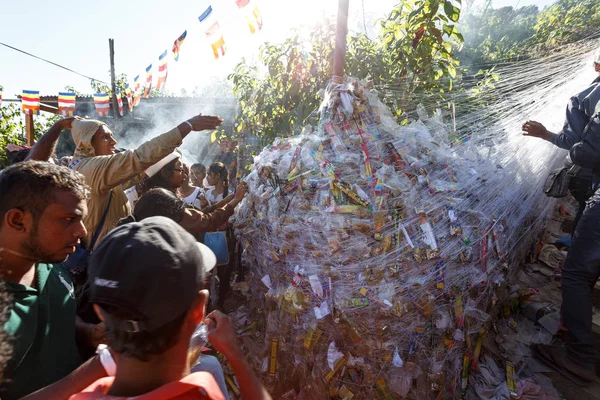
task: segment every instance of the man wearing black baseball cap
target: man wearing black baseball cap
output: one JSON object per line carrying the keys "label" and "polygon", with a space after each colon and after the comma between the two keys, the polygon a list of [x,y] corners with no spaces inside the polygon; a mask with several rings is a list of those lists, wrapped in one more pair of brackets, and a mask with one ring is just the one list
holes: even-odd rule
{"label": "man wearing black baseball cap", "polygon": [[166,217],[151,217],[139,222],[127,224],[114,229],[100,244],[94,253],[89,268],[90,300],[99,316],[105,323],[109,347],[117,356],[117,367],[103,349],[107,370],[116,369],[115,376],[101,379],[70,399],[95,399],[135,397],[141,399],[223,399],[223,395],[212,376],[204,371],[189,374],[187,359],[189,341],[198,324],[205,322],[209,329],[209,338],[214,348],[228,358],[237,376],[243,399],[271,399],[252,371],[236,342],[234,326],[226,315],[212,312],[205,320],[205,308],[208,298],[208,291],[202,289],[207,274],[216,264],[215,255],[176,223]]}

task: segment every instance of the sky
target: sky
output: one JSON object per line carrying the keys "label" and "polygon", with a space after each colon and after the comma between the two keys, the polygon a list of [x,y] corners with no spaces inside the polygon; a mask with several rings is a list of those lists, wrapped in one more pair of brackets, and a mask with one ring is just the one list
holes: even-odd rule
{"label": "sky", "polygon": [[[143,80],[145,68],[152,63],[156,68],[160,54],[165,50],[169,52],[168,63],[169,74],[166,89],[178,93],[182,87],[189,91],[226,77],[243,56],[249,59],[256,58],[261,44],[267,41],[276,42],[286,39],[291,28],[306,29],[311,23],[325,16],[335,17],[338,0],[251,0],[251,4],[258,7],[262,15],[264,26],[259,33],[251,35],[243,16],[233,0],[179,0],[175,1],[155,0],[106,0],[99,2],[68,0],[55,1],[29,0],[26,6],[14,0],[0,0],[2,23],[1,42],[55,62],[81,73],[106,82],[110,82],[108,38],[115,39],[115,65],[117,73],[126,73],[132,81],[138,73]],[[55,95],[69,85],[84,93],[93,92],[87,79],[0,45],[0,83],[4,88],[3,98],[13,98],[24,89],[40,91],[42,95]],[[374,22],[385,15],[399,0],[350,0],[350,30],[374,32]],[[198,18],[210,4],[222,29],[227,48],[226,57],[215,60]],[[536,5],[542,7],[551,4],[555,0],[493,0],[493,7]],[[179,63],[173,60],[171,51],[174,40],[186,29],[187,37],[181,48]],[[157,72],[155,68],[153,76],[156,83]]]}

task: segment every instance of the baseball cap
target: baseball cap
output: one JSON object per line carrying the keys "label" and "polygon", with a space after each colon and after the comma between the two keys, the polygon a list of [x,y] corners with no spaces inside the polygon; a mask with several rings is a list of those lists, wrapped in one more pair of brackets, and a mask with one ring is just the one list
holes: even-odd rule
{"label": "baseball cap", "polygon": [[598,64],[600,64],[600,47],[596,52],[594,58],[594,62]]}
{"label": "baseball cap", "polygon": [[208,247],[196,241],[194,237],[175,222],[165,217],[160,216],[147,218],[141,221],[123,225],[112,230],[102,241],[92,255],[88,270],[88,277],[90,301],[100,306],[107,305],[131,315],[133,319],[121,320],[112,315],[105,315],[106,323],[113,328],[128,332],[151,332],[178,318],[188,310],[202,288],[206,275],[216,265],[216,257]]}

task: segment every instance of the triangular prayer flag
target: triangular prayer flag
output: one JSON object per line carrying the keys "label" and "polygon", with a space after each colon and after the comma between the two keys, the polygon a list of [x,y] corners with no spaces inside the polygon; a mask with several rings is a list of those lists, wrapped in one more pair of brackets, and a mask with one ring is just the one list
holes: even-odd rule
{"label": "triangular prayer flag", "polygon": [[3,86],[0,85],[0,107],[2,104],[2,98],[3,90]]}
{"label": "triangular prayer flag", "polygon": [[262,29],[263,24],[261,15],[257,7],[252,7],[249,5],[251,0],[235,0],[235,2],[238,7],[243,13],[246,20],[251,33],[253,34]]}
{"label": "triangular prayer flag", "polygon": [[123,116],[123,112],[124,110],[122,98],[120,91],[121,90],[116,90],[116,95],[118,107],[120,117],[121,116]]}
{"label": "triangular prayer flag", "polygon": [[226,49],[224,38],[219,26],[218,21],[216,21],[212,13],[213,11],[210,5],[205,12],[198,18],[200,22],[204,25],[209,26],[205,33],[211,44],[211,45],[215,59],[218,59],[220,55],[224,57]]}
{"label": "triangular prayer flag", "polygon": [[40,111],[40,98],[39,91],[23,90],[21,99],[22,103],[22,112],[29,115],[39,115]]}
{"label": "triangular prayer flag", "polygon": [[59,114],[66,117],[71,117],[74,115],[75,109],[76,94],[71,92],[59,92],[58,101],[58,106]]}
{"label": "triangular prayer flag", "polygon": [[157,88],[159,90],[163,87],[166,81],[167,77],[167,63],[166,59],[167,55],[167,50],[165,50],[159,57],[158,75]]}
{"label": "triangular prayer flag", "polygon": [[95,93],[94,96],[94,100],[96,111],[97,116],[102,117],[107,117],[110,109],[110,99],[108,94],[104,93]]}
{"label": "triangular prayer flag", "polygon": [[174,60],[177,62],[179,59],[179,54],[181,46],[183,43],[185,39],[187,34],[187,30],[183,32],[183,33],[179,38],[175,40],[174,45],[172,51],[174,54]]}
{"label": "triangular prayer flag", "polygon": [[150,64],[146,69],[146,81],[145,90],[143,95],[143,99],[148,97],[152,87],[152,64]]}

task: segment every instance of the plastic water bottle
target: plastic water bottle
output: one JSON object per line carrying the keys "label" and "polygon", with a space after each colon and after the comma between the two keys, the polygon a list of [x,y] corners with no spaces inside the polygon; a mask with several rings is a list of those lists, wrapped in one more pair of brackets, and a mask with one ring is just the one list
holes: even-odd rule
{"label": "plastic water bottle", "polygon": [[200,350],[207,345],[208,341],[208,328],[204,323],[200,323],[192,335],[190,342],[190,348],[197,348]]}

